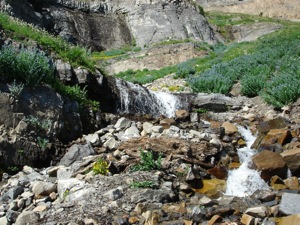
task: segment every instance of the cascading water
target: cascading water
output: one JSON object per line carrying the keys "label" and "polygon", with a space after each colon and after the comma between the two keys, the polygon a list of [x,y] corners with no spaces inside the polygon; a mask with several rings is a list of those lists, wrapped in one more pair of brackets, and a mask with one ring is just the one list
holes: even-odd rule
{"label": "cascading water", "polygon": [[256,153],[251,149],[251,145],[255,142],[255,137],[251,133],[251,131],[240,126],[238,128],[241,135],[246,139],[247,147],[242,148],[238,149],[238,154],[241,164],[239,168],[235,170],[229,171],[227,182],[227,187],[225,195],[230,195],[234,196],[241,197],[247,196],[253,194],[257,190],[268,190],[269,188],[265,181],[260,177],[260,173],[257,171],[249,168],[251,165],[251,157]]}
{"label": "cascading water", "polygon": [[180,108],[181,104],[179,99],[175,96],[171,94],[162,92],[154,92],[150,91],[146,88],[140,85],[134,84],[120,79],[116,79],[115,83],[120,99],[120,104],[118,107],[118,113],[131,113],[150,114],[156,116],[163,115],[170,118],[174,116],[176,110]]}

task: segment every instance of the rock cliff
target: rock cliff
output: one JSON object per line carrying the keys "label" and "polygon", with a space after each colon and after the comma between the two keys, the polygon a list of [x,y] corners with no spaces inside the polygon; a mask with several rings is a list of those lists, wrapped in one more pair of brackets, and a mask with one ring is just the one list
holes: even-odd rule
{"label": "rock cliff", "polygon": [[173,39],[193,39],[210,43],[217,42],[212,30],[203,15],[201,15],[196,4],[189,1],[164,1],[152,0],[106,1],[52,0],[47,1],[31,0],[1,0],[0,5],[1,9],[8,12],[12,15],[33,24],[44,28],[52,33],[60,35],[65,39],[75,44],[82,44],[94,50],[100,50],[118,47],[134,43],[141,47],[150,45],[164,40]]}

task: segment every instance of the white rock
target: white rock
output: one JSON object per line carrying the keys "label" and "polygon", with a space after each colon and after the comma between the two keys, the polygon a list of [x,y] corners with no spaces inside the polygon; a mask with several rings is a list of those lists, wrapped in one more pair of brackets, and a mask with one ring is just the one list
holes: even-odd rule
{"label": "white rock", "polygon": [[150,134],[152,132],[152,128],[154,125],[153,124],[148,122],[144,122],[143,125],[143,130],[148,134]]}
{"label": "white rock", "polygon": [[132,122],[132,121],[124,117],[123,117],[121,118],[120,118],[114,126],[115,129],[119,130],[130,127]]}

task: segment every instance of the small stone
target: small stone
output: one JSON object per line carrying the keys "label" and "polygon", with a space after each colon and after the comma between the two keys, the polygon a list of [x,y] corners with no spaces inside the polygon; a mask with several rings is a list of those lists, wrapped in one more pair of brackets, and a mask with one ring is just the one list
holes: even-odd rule
{"label": "small stone", "polygon": [[243,214],[242,218],[241,219],[241,223],[244,225],[253,225],[254,224],[254,220],[255,218],[247,214]]}
{"label": "small stone", "polygon": [[154,126],[151,128],[151,132],[156,133],[162,133],[164,129],[163,126]]}
{"label": "small stone", "polygon": [[46,211],[47,207],[46,205],[40,205],[36,207],[32,210],[35,212],[41,212]]}
{"label": "small stone", "polygon": [[270,211],[266,206],[262,205],[260,206],[252,207],[247,209],[245,212],[245,213],[254,217],[265,218],[263,217],[268,217],[270,215]]}
{"label": "small stone", "polygon": [[207,225],[213,225],[217,223],[222,221],[224,219],[222,217],[218,215],[215,215],[208,221]]}
{"label": "small stone", "polygon": [[40,217],[39,213],[32,211],[23,211],[18,217],[16,221],[15,225],[34,224],[40,224],[38,223],[40,218]]}
{"label": "small stone", "polygon": [[148,122],[144,122],[143,125],[143,130],[148,134],[150,134],[153,126],[155,126],[153,124]]}

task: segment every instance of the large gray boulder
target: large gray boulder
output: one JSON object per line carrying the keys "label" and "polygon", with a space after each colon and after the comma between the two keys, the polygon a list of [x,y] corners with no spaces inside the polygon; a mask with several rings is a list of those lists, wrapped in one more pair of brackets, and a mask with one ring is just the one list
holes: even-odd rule
{"label": "large gray boulder", "polygon": [[281,202],[279,206],[279,211],[284,214],[286,215],[299,214],[300,214],[300,207],[299,203],[300,199],[300,194],[286,193],[285,192],[282,196]]}
{"label": "large gray boulder", "polygon": [[59,165],[70,166],[73,162],[82,160],[84,157],[95,154],[95,152],[93,148],[90,143],[88,143],[83,145],[77,144],[72,145],[68,150],[68,151],[60,161]]}

